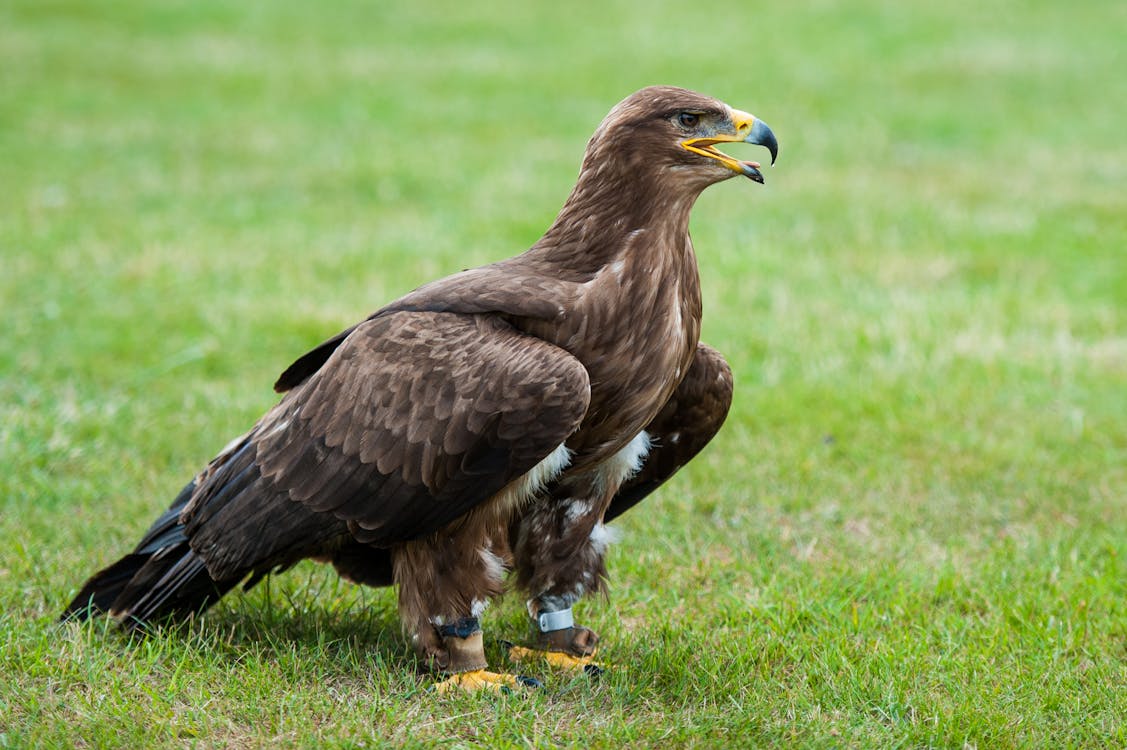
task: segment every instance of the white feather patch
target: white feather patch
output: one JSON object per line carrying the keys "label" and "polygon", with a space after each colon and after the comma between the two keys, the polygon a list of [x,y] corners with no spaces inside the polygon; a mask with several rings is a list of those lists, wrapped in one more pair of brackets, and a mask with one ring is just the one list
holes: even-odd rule
{"label": "white feather patch", "polygon": [[480,549],[479,554],[484,566],[486,575],[490,580],[499,581],[504,577],[504,569],[502,559],[488,549]]}
{"label": "white feather patch", "polygon": [[562,442],[551,453],[523,475],[507,485],[497,496],[500,506],[507,509],[516,508],[541,491],[547,483],[553,480],[570,464],[572,453]]}
{"label": "white feather patch", "polygon": [[599,555],[604,555],[610,544],[617,542],[620,537],[620,533],[616,528],[609,527],[602,523],[598,523],[592,530],[590,536],[591,548]]}
{"label": "white feather patch", "polygon": [[593,505],[589,500],[579,499],[572,499],[569,503],[566,512],[565,519],[568,524],[572,524],[581,518],[592,512]]}
{"label": "white feather patch", "polygon": [[630,442],[598,467],[599,481],[603,487],[616,489],[625,481],[636,473],[642,466],[651,446],[651,439],[648,433],[643,430],[636,435]]}

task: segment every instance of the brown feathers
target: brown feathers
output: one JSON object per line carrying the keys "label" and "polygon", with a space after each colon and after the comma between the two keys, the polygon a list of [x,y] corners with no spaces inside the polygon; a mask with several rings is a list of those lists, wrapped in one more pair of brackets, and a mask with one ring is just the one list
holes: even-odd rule
{"label": "brown feathers", "polygon": [[351,579],[376,585],[399,583],[402,618],[423,654],[439,667],[445,664],[449,621],[474,619],[500,589],[503,562],[515,563],[535,610],[563,606],[602,585],[607,540],[603,522],[636,503],[699,451],[720,427],[732,398],[731,372],[718,353],[698,343],[702,304],[695,254],[688,233],[689,212],[703,188],[736,174],[718,160],[687,150],[682,142],[742,139],[748,116],[702,94],[657,86],[630,96],[613,109],[590,139],[576,186],[550,229],[523,255],[442,278],[402,297],[297,359],[274,384],[285,395],[250,431],[220,454],[182,494],[132,555],[93,578],[67,611],[82,616],[88,603],[127,619],[186,613],[207,603],[250,574],[252,583],[266,572],[309,556],[329,562]]}

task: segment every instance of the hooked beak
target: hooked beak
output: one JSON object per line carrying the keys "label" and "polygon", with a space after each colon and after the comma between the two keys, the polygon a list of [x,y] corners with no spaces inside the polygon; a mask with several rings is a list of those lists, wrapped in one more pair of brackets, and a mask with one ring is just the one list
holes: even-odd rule
{"label": "hooked beak", "polygon": [[682,147],[694,153],[716,159],[734,172],[746,176],[756,182],[763,183],[764,177],[760,171],[761,166],[758,162],[737,160],[715,149],[714,144],[728,142],[742,142],[765,146],[772,156],[771,163],[774,164],[778,151],[778,143],[772,131],[764,122],[745,112],[732,109],[731,116],[734,132],[730,133],[716,133],[706,137],[689,139],[681,142]]}

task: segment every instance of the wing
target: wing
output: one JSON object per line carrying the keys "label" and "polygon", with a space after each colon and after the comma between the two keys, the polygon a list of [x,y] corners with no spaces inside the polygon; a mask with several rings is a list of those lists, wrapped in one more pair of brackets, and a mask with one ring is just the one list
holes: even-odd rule
{"label": "wing", "polygon": [[[497,317],[427,312],[390,312],[364,322],[337,346],[321,368],[291,392],[254,429],[246,442],[254,463],[236,472],[237,461],[221,468],[185,514],[193,547],[204,551],[209,563],[222,559],[224,569],[255,563],[224,548],[224,538],[246,537],[216,526],[196,534],[216,513],[230,519],[238,517],[227,505],[244,495],[248,510],[270,497],[271,512],[280,518],[294,515],[295,510],[345,521],[357,542],[385,546],[433,533],[495,495],[559,448],[580,424],[589,402],[589,376],[580,362],[560,348],[521,333]],[[252,484],[240,491],[240,475]]]}
{"label": "wing", "polygon": [[719,430],[729,410],[733,393],[733,380],[730,368],[720,353],[700,342],[688,372],[668,402],[645,429],[651,437],[653,446],[641,470],[622,485],[604,516],[608,522],[632,507],[662,484],[700,452]]}
{"label": "wing", "polygon": [[[554,320],[564,315],[564,308],[556,301],[574,292],[574,284],[542,274],[529,273],[510,259],[482,267],[466,270],[427,284],[374,313],[365,322],[395,312],[445,312],[467,314],[491,314],[539,320]],[[285,392],[303,382],[325,364],[332,354],[363,323],[340,332],[305,354],[288,367],[276,381],[274,388],[277,392]]]}

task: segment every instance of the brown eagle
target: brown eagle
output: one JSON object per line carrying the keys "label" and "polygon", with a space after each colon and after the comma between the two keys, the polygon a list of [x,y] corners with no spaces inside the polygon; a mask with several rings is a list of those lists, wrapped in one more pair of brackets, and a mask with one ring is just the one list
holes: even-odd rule
{"label": "brown eagle", "polygon": [[697,263],[688,231],[690,210],[705,187],[740,174],[761,183],[760,164],[737,160],[714,148],[724,142],[758,143],[777,155],[777,139],[763,122],[718,100],[677,87],[647,87],[627,97],[610,111],[588,143],[576,186],[547,232],[524,254],[425,284],[294,361],[274,385],[284,396],[249,432],[233,441],[185,487],[130,554],[90,578],[65,611],[64,619],[106,612],[127,626],[199,612],[241,582],[246,587],[307,557],[330,563],[347,579],[374,586],[398,585],[400,619],[420,656],[433,671],[462,687],[513,685],[513,676],[487,672],[479,619],[490,600],[500,594],[507,568],[527,595],[537,651],[587,661],[596,649],[597,635],[573,622],[571,607],[581,596],[604,589],[608,522],[649,494],[701,450],[721,426],[731,402],[733,377],[722,355],[699,341],[702,307]]}

